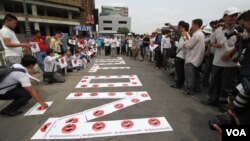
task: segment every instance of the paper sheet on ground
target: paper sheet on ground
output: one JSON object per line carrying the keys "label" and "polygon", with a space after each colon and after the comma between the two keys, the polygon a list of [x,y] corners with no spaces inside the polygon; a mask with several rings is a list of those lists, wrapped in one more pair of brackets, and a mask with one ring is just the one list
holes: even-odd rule
{"label": "paper sheet on ground", "polygon": [[45,103],[48,104],[48,108],[44,109],[39,103],[37,103],[28,111],[23,115],[25,116],[36,115],[40,115],[45,113],[52,104],[54,102],[52,101],[48,102]]}

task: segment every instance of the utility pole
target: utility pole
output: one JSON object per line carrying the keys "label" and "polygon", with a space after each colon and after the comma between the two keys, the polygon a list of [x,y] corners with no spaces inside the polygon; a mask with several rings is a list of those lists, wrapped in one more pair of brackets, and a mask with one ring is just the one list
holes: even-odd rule
{"label": "utility pole", "polygon": [[30,36],[31,35],[31,31],[29,22],[28,18],[27,5],[26,0],[23,0],[24,16],[25,18],[25,30],[27,35]]}

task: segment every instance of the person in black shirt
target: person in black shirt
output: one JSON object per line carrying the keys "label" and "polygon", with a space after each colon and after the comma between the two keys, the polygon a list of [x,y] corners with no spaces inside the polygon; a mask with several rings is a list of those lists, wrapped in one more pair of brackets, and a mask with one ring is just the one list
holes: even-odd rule
{"label": "person in black shirt", "polygon": [[147,51],[146,51],[150,44],[150,40],[149,35],[146,35],[143,40],[143,43],[141,47],[141,53],[142,59],[144,59],[146,54],[147,54]]}

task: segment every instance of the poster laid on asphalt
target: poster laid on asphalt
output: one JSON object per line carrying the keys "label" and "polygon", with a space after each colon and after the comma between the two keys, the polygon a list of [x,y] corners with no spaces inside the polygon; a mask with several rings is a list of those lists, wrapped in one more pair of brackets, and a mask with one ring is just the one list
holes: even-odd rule
{"label": "poster laid on asphalt", "polygon": [[32,137],[31,140],[44,139],[46,135],[50,130],[51,128],[54,124],[58,118],[49,118],[38,130]]}
{"label": "poster laid on asphalt", "polygon": [[51,105],[52,105],[53,101],[49,101],[51,102],[46,102],[47,105],[48,103],[48,108],[45,108],[38,103],[37,103],[29,110],[23,115],[25,116],[38,115],[42,115],[43,114],[48,110]]}
{"label": "poster laid on asphalt", "polygon": [[83,124],[88,121],[86,120],[84,112],[82,112],[75,114],[66,116],[64,117],[59,118],[51,128],[47,135],[46,134],[46,139],[80,139],[81,135],[83,131]]}
{"label": "poster laid on asphalt", "polygon": [[138,134],[151,133],[160,132],[173,131],[172,127],[170,125],[166,119],[165,117],[154,117],[154,118],[134,119],[117,120],[113,121],[104,121],[92,122],[84,123],[84,127],[82,137],[80,138],[92,138],[101,137],[116,136],[127,135]]}

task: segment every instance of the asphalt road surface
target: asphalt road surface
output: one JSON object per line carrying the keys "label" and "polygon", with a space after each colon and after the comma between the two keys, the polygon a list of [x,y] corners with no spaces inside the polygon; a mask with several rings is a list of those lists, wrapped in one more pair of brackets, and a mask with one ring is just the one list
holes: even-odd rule
{"label": "asphalt road surface", "polygon": [[[53,105],[50,108],[44,115],[32,116],[25,116],[21,115],[16,117],[10,117],[0,116],[0,141],[29,141],[39,128],[48,118],[64,116],[76,113],[111,102],[116,100],[64,100],[71,92],[111,92],[134,91],[147,91],[153,100],[149,101],[143,102],[94,120],[92,121],[103,121],[129,119],[145,118],[152,117],[165,117],[173,129],[173,131],[157,133],[144,134],[110,137],[106,137],[87,139],[81,139],[85,141],[216,141],[217,137],[215,132],[210,130],[207,123],[209,119],[213,118],[217,111],[215,108],[200,104],[200,99],[206,97],[205,93],[194,96],[182,95],[179,90],[169,87],[173,82],[167,72],[153,68],[153,64],[147,61],[140,62],[126,56],[121,56],[127,64],[115,66],[131,67],[129,69],[119,70],[99,70],[95,73],[90,73],[88,72],[95,62],[95,59],[111,59],[110,56],[99,56],[94,58],[87,68],[79,72],[68,73],[66,77],[66,83],[60,84],[53,84],[51,85],[44,83],[35,86],[38,90],[42,98],[48,101],[54,101]],[[139,87],[117,88],[101,88],[79,89],[75,89],[75,87],[82,77],[88,75],[92,75],[96,76],[101,75],[137,75],[143,86]],[[27,105],[21,109],[25,112],[28,111],[36,102],[32,99]],[[10,102],[8,101],[0,101],[0,106],[1,108]],[[115,80],[103,80],[106,82],[112,82]],[[129,81],[125,79],[119,81]]]}

